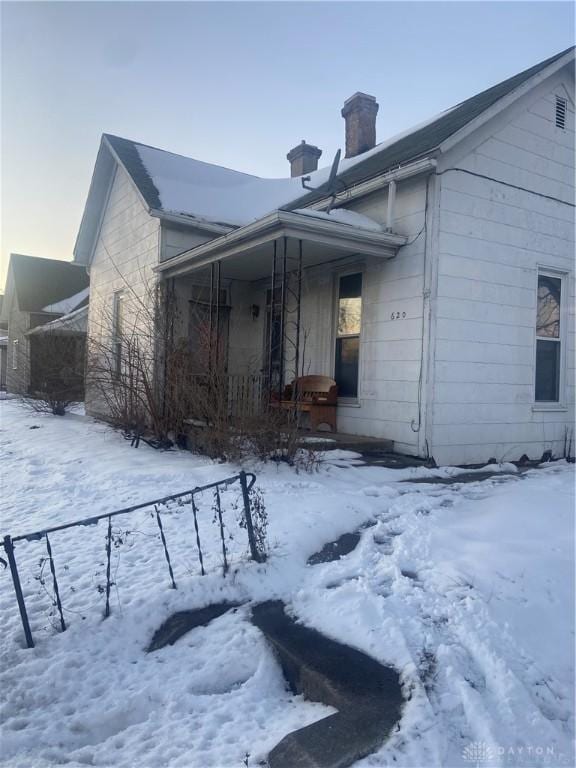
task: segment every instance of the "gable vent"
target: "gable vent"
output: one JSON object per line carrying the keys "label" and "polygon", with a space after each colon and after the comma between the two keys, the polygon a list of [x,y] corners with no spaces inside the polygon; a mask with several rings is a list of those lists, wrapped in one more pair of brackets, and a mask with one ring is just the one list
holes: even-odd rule
{"label": "gable vent", "polygon": [[556,96],[555,123],[557,128],[565,129],[566,122],[567,102],[563,97]]}

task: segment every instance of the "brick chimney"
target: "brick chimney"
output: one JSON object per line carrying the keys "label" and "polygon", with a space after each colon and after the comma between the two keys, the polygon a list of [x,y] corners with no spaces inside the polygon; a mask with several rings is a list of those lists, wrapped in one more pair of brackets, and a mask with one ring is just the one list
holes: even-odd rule
{"label": "brick chimney", "polygon": [[376,143],[376,117],[379,107],[374,96],[360,92],[356,93],[345,101],[341,114],[345,118],[346,128],[346,158],[353,157],[373,148]]}
{"label": "brick chimney", "polygon": [[300,144],[293,148],[286,156],[291,166],[291,177],[301,176],[317,170],[318,166],[318,160],[322,154],[322,150],[315,146],[307,144],[303,139]]}

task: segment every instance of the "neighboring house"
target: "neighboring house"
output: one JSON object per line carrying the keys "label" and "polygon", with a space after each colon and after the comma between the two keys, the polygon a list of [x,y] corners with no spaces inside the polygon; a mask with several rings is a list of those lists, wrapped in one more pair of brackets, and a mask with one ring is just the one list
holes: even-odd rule
{"label": "neighboring house", "polygon": [[[376,145],[375,124],[378,106],[374,97],[358,93],[347,100],[342,111],[346,128],[346,157],[331,178],[327,169],[316,171],[320,149],[302,142],[289,153],[292,179],[264,179],[184,157],[111,135],[103,135],[75,250],[75,261],[90,268],[91,286],[89,333],[102,333],[102,317],[110,318],[107,333],[114,335],[114,318],[133,319],[157,279],[172,287],[193,346],[198,307],[216,307],[230,377],[261,373],[265,387],[280,387],[302,372],[334,376],[339,387],[338,428],[341,432],[389,438],[399,452],[433,458],[440,463],[466,463],[539,457],[548,449],[560,456],[574,419],[574,55],[573,47],[459,104],[410,131]],[[99,410],[88,392],[87,410]]]}
{"label": "neighboring house", "polygon": [[[7,329],[8,330],[7,322],[0,320],[0,391],[6,390],[7,353],[8,337]],[[2,316],[2,306],[4,298],[4,294],[0,294],[0,319]]]}
{"label": "neighboring house", "polygon": [[[45,324],[36,327],[26,333],[31,363],[30,390],[36,392],[62,393],[62,398],[80,402],[84,400],[84,384],[86,360],[86,345],[88,314],[88,305],[83,298],[80,307]],[[73,297],[63,302],[58,302],[57,306],[78,305],[77,298]]]}
{"label": "neighboring house", "polygon": [[70,312],[88,304],[89,290],[89,278],[85,267],[75,263],[11,253],[0,319],[8,325],[8,340],[7,391],[17,393],[28,393],[34,389],[34,385],[41,373],[35,369],[35,361],[29,336],[30,331],[60,318]]}

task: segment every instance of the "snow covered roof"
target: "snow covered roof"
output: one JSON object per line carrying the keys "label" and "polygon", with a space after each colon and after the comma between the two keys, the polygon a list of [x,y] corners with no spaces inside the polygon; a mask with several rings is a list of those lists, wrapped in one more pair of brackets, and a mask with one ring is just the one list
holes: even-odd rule
{"label": "snow covered roof", "polygon": [[302,189],[300,178],[267,179],[207,163],[118,137],[106,134],[104,138],[109,143],[136,184],[149,207],[154,210],[180,215],[190,216],[196,219],[235,226],[240,226],[257,219],[296,197]]}
{"label": "snow covered roof", "polygon": [[327,212],[310,209],[295,209],[293,212],[316,218],[321,218],[330,221],[347,224],[351,226],[370,231],[383,232],[384,230],[381,224],[363,214],[342,208],[338,208]]}
{"label": "snow covered roof", "polygon": [[89,278],[85,269],[75,263],[54,259],[49,259],[19,254],[11,254],[9,268],[12,274],[20,311],[37,312],[44,311],[48,312],[60,310],[45,309],[51,305],[55,305],[67,297],[75,295],[84,290],[88,291]]}
{"label": "snow covered roof", "polygon": [[[105,136],[140,189],[151,209],[187,215],[211,222],[242,226],[280,207],[299,207],[297,201],[318,196],[313,193],[303,193],[300,177],[277,179],[262,178],[161,150],[142,144],[107,134]],[[429,153],[496,102],[572,50],[568,49],[494,86],[417,126],[380,143],[370,151],[341,162],[338,176],[346,185],[380,173]],[[327,180],[330,168],[326,167],[311,174],[310,186],[319,187]]]}
{"label": "snow covered roof", "polygon": [[69,297],[43,307],[42,311],[57,314],[66,314],[78,308],[82,305],[87,304],[89,296],[89,287],[87,287]]}
{"label": "snow covered roof", "polygon": [[88,312],[88,304],[79,308],[74,311],[43,325],[36,327],[27,333],[28,336],[35,335],[40,335],[48,333],[75,334],[84,334],[87,332]]}
{"label": "snow covered roof", "polygon": [[[246,225],[277,209],[302,209],[326,194],[322,186],[328,179],[330,168],[326,167],[311,174],[309,185],[314,191],[303,190],[300,177],[275,179],[263,178],[162,150],[135,141],[104,133],[95,169],[88,201],[75,248],[76,261],[89,262],[99,219],[98,211],[105,202],[112,165],[119,161],[138,189],[151,213],[163,216],[179,216],[198,226],[223,228],[214,231],[224,235],[227,230]],[[474,96],[409,130],[390,138],[365,153],[342,161],[338,170],[338,179],[344,188],[426,156],[438,150],[441,144],[501,99],[519,88],[533,77],[574,51],[572,47]],[[94,209],[91,215],[86,215],[92,200]]]}
{"label": "snow covered roof", "polygon": [[[439,148],[441,144],[475,119],[501,99],[518,89],[529,80],[570,53],[573,60],[575,45],[487,89],[422,123],[377,145],[371,150],[341,163],[338,178],[346,187],[372,177],[429,154]],[[313,191],[302,196],[294,203],[299,206],[307,204],[318,196]]]}

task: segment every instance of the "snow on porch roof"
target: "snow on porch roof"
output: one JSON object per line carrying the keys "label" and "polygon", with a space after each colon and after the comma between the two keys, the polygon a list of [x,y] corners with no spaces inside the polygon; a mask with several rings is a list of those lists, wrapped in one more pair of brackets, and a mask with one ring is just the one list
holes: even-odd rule
{"label": "snow on porch roof", "polygon": [[[190,272],[206,266],[213,262],[226,260],[251,254],[251,258],[243,261],[249,265],[255,262],[255,256],[261,256],[265,261],[272,253],[271,249],[266,256],[265,250],[280,238],[299,240],[316,249],[320,248],[324,253],[316,263],[332,258],[335,250],[384,258],[392,258],[407,240],[405,236],[386,231],[369,217],[351,212],[338,210],[329,213],[305,210],[291,211],[277,209],[256,221],[221,236],[200,244],[161,263],[154,270],[172,277]],[[311,255],[304,252],[305,257]]]}
{"label": "snow on porch roof", "polygon": [[[301,208],[323,195],[321,191],[305,192],[299,177],[276,179],[263,178],[175,154],[110,134],[104,134],[104,138],[136,184],[150,209],[166,214],[183,215],[197,220],[234,227],[248,224],[279,208],[286,207]],[[338,177],[347,186],[375,176],[424,156],[437,149],[447,139],[480,115],[499,100],[516,90],[530,79],[575,49],[570,48],[470,98],[415,127],[391,138],[362,154],[341,162]],[[330,168],[326,167],[311,174],[310,186],[319,188],[328,178]]]}
{"label": "snow on porch roof", "polygon": [[53,321],[36,327],[27,333],[26,336],[52,334],[84,334],[87,332],[88,314],[88,305],[85,305]]}

